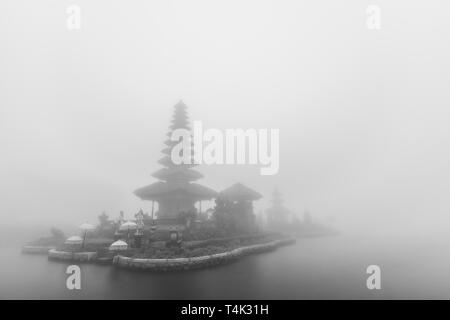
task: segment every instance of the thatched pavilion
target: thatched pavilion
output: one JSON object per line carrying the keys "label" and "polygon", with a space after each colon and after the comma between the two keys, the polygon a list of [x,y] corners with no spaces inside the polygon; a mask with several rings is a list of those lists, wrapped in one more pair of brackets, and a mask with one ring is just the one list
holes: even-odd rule
{"label": "thatched pavilion", "polygon": [[253,211],[253,201],[259,200],[262,196],[261,194],[240,183],[236,183],[230,187],[220,192],[217,200],[224,205],[233,222],[234,228],[242,232],[249,232],[256,231],[257,225],[256,227],[255,215]]}

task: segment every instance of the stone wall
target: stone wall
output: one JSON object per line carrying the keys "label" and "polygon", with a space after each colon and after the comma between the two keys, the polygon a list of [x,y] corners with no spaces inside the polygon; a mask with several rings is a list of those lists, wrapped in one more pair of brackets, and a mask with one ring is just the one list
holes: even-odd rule
{"label": "stone wall", "polygon": [[59,260],[74,261],[85,262],[95,260],[97,257],[97,252],[76,252],[60,251],[53,249],[52,249],[48,251],[48,258],[51,259]]}
{"label": "stone wall", "polygon": [[121,256],[119,255],[114,257],[113,264],[120,267],[153,271],[164,271],[185,270],[208,267],[215,265],[229,263],[245,255],[256,253],[269,251],[281,246],[295,243],[295,239],[293,238],[278,240],[267,243],[252,245],[238,248],[227,252],[204,256],[187,258],[167,259],[140,259]]}

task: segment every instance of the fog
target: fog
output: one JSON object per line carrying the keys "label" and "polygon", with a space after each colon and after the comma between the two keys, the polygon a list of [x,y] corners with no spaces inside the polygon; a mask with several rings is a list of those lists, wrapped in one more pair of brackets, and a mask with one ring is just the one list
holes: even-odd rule
{"label": "fog", "polygon": [[[103,210],[115,218],[122,209],[129,218],[141,208],[149,212],[152,203],[139,200],[132,192],[137,188],[155,181],[150,174],[161,167],[158,163],[174,105],[181,99],[186,103],[191,120],[202,121],[204,128],[280,129],[280,169],[277,175],[262,176],[255,165],[203,165],[198,168],[205,176],[200,182],[219,191],[236,182],[241,182],[265,195],[254,207],[257,213],[269,206],[272,189],[278,186],[288,207],[300,215],[307,209],[316,218],[334,225],[342,231],[353,230],[378,234],[418,234],[427,236],[448,229],[450,202],[448,192],[450,185],[450,95],[447,87],[450,79],[448,1],[371,1],[381,7],[381,30],[369,30],[366,26],[368,1],[270,1],[266,0],[116,1],[55,1],[7,0],[0,3],[0,177],[0,217],[2,227],[21,229],[37,226],[76,226],[85,221],[94,222]],[[81,30],[66,29],[66,8],[73,3],[81,7]]]}

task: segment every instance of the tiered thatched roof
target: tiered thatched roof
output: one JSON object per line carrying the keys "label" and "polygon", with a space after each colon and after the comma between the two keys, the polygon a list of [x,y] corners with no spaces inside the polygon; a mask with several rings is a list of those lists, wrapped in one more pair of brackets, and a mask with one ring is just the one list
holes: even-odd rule
{"label": "tiered thatched roof", "polygon": [[219,197],[225,199],[226,199],[234,201],[249,200],[254,201],[259,199],[263,197],[262,196],[261,194],[251,189],[240,183],[237,183],[219,193]]}
{"label": "tiered thatched roof", "polygon": [[165,198],[182,195],[191,197],[195,200],[208,200],[214,198],[218,192],[204,186],[191,182],[203,178],[202,174],[190,168],[196,166],[193,164],[175,164],[171,159],[171,152],[173,147],[180,142],[170,140],[173,131],[177,129],[185,129],[190,130],[188,118],[186,110],[186,105],[181,101],[176,104],[173,118],[170,125],[168,134],[169,138],[164,142],[166,146],[162,151],[164,155],[158,162],[165,167],[153,173],[152,176],[162,181],[160,181],[138,189],[134,192],[136,196],[144,200],[158,200],[164,197]]}

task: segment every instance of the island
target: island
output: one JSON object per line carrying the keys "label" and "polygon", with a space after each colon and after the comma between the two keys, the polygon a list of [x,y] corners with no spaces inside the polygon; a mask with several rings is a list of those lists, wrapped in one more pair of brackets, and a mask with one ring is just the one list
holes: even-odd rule
{"label": "island", "polygon": [[[172,140],[172,131],[182,128],[186,130],[190,128],[185,104],[181,101],[174,106],[174,113],[162,153],[162,158],[157,162],[164,167],[151,174],[157,181],[134,191],[134,195],[142,200],[151,202],[151,212],[145,212],[141,209],[127,218],[122,210],[116,219],[112,219],[104,212],[98,216],[98,223],[94,225],[86,223],[79,226],[80,233],[66,238],[60,230],[52,229],[52,237],[42,238],[23,246],[23,253],[46,253],[51,260],[90,262],[109,264],[122,268],[156,271],[187,270],[207,267],[228,263],[249,254],[271,251],[281,246],[295,243],[298,237],[331,235],[335,233],[332,229],[326,228],[307,219],[302,220],[289,218],[290,211],[282,205],[280,193],[276,190],[273,195],[273,206],[266,211],[267,221],[263,221],[261,215],[254,215],[253,203],[263,198],[260,193],[241,183],[237,183],[219,192],[196,182],[204,176],[193,168],[197,164],[177,164],[172,161],[171,154],[174,147],[179,141]],[[203,201],[214,201],[214,207],[202,211]]]}

